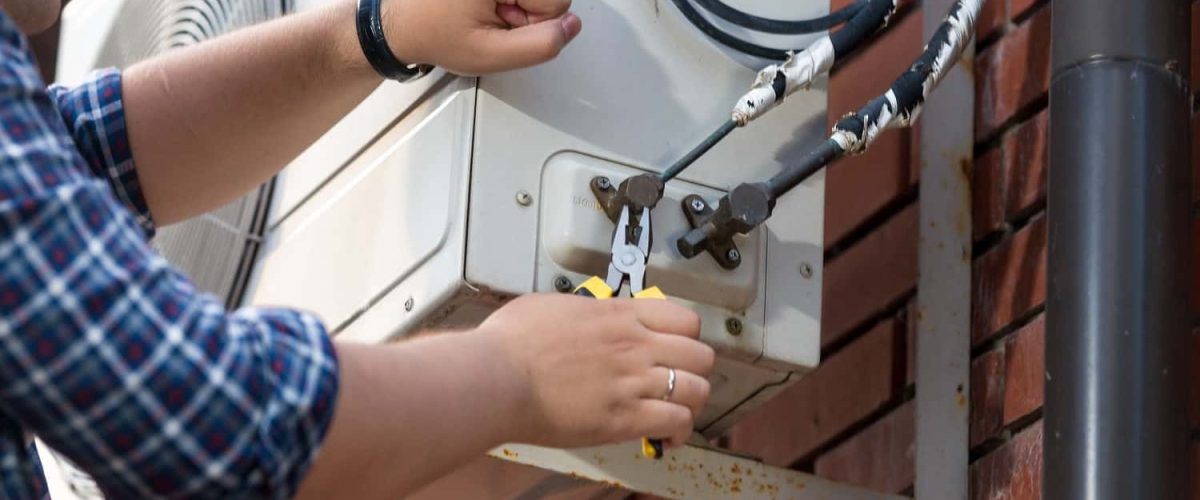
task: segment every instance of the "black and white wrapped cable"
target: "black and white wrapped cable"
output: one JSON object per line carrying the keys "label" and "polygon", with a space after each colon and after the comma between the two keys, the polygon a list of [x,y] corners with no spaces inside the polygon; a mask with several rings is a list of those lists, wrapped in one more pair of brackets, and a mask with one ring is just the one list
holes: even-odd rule
{"label": "black and white wrapped cable", "polygon": [[836,123],[829,138],[808,153],[796,164],[790,166],[766,182],[740,185],[729,193],[740,193],[736,200],[727,195],[718,202],[717,214],[742,214],[741,219],[709,224],[696,228],[678,240],[677,245],[683,255],[690,258],[711,244],[711,240],[729,237],[732,233],[745,234],[768,219],[777,198],[785,194],[823,168],[844,156],[863,153],[883,131],[889,128],[907,126],[915,122],[927,97],[959,59],[973,36],[975,22],[985,0],[958,0],[913,65],[894,81],[886,93],[872,100],[858,112],[850,113]]}
{"label": "black and white wrapped cable", "polygon": [[830,70],[837,60],[846,56],[860,46],[864,40],[886,27],[897,6],[896,0],[869,0],[866,6],[847,22],[841,30],[823,36],[801,51],[790,53],[784,62],[768,66],[759,72],[751,89],[738,100],[732,111],[732,119],[740,126],[744,126],[783,102],[786,97],[800,90],[807,90],[816,78]]}
{"label": "black and white wrapped cable", "polygon": [[975,22],[985,0],[959,0],[927,44],[924,51],[907,71],[895,80],[886,93],[872,100],[858,112],[845,115],[834,127],[830,139],[836,142],[845,154],[859,154],[866,150],[883,131],[889,128],[908,126],[916,120],[926,99],[952,66],[958,61],[973,35]]}

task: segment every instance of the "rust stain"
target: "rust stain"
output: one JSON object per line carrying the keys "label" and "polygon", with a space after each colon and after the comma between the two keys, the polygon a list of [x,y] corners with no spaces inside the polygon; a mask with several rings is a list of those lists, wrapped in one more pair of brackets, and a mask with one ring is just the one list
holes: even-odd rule
{"label": "rust stain", "polygon": [[502,454],[506,457],[512,458],[516,458],[519,457],[519,454],[509,449],[505,448],[502,449]]}
{"label": "rust stain", "polygon": [[741,469],[736,463],[731,466],[730,472],[735,475],[737,475],[741,474]]}
{"label": "rust stain", "polygon": [[733,493],[741,493],[741,483],[742,482],[741,478],[734,478],[731,482],[729,487],[729,491]]}
{"label": "rust stain", "polygon": [[623,484],[619,482],[608,480],[598,481],[598,482],[609,488],[618,489],[623,489],[625,488]]}
{"label": "rust stain", "polygon": [[967,404],[967,400],[965,396],[963,384],[958,384],[956,391],[956,404],[961,408],[965,408]]}
{"label": "rust stain", "polygon": [[955,227],[956,233],[969,241],[971,236],[971,210],[970,193],[972,164],[970,158],[964,157],[959,159],[959,174],[966,187],[962,198],[958,207],[953,207]]}
{"label": "rust stain", "polygon": [[973,75],[975,74],[975,58],[972,54],[967,54],[965,50],[964,53],[960,58],[958,62],[957,67],[968,74]]}

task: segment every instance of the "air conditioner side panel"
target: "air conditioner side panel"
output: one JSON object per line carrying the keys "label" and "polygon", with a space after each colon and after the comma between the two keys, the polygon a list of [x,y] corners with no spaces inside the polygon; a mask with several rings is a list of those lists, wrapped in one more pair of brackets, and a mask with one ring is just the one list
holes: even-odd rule
{"label": "air conditioner side panel", "polygon": [[416,321],[440,297],[461,282],[465,229],[466,193],[475,98],[474,79],[451,78],[366,149],[269,233],[255,282],[248,296],[253,304],[290,306],[315,312],[339,335],[363,341],[382,341]]}

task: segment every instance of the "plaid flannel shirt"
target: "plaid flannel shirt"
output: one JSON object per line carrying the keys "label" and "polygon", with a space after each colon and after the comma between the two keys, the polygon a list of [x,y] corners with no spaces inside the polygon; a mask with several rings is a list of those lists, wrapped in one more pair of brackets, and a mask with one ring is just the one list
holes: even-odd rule
{"label": "plaid flannel shirt", "polygon": [[124,122],[120,73],[104,71],[79,88],[44,88],[24,38],[0,10],[0,498],[44,498],[46,486],[29,436],[36,435],[92,475],[109,498],[160,497],[285,497],[294,493],[329,427],[337,390],[337,365],[331,343],[317,318],[286,310],[249,309],[228,313],[215,298],[198,293],[190,281],[147,246],[154,227],[137,179]]}

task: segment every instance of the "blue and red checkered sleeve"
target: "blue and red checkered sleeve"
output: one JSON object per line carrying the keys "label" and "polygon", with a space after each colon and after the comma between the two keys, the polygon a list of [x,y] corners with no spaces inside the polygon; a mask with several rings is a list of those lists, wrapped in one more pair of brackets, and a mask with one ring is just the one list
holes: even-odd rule
{"label": "blue and red checkered sleeve", "polygon": [[[173,497],[287,497],[293,494],[314,458],[331,422],[338,386],[338,369],[334,349],[320,322],[310,314],[280,309],[248,309],[230,313],[214,298],[198,292],[189,280],[150,248],[145,233],[148,218],[137,190],[132,161],[110,154],[115,146],[109,125],[120,121],[120,79],[103,75],[93,89],[60,91],[56,100],[46,93],[22,38],[0,10],[0,412],[40,438],[92,475],[110,498]],[[36,491],[37,477],[15,485],[34,462],[18,442],[0,447],[0,491]],[[60,112],[56,103],[92,101],[77,112]],[[63,125],[63,116],[77,116],[74,123]]]}
{"label": "blue and red checkered sleeve", "polygon": [[112,189],[116,197],[133,215],[148,237],[154,236],[155,225],[140,186],[125,125],[120,72],[113,69],[107,69],[94,73],[86,83],[73,88],[57,85],[49,87],[48,93],[59,112],[74,142],[76,149],[94,175],[106,181]]}

